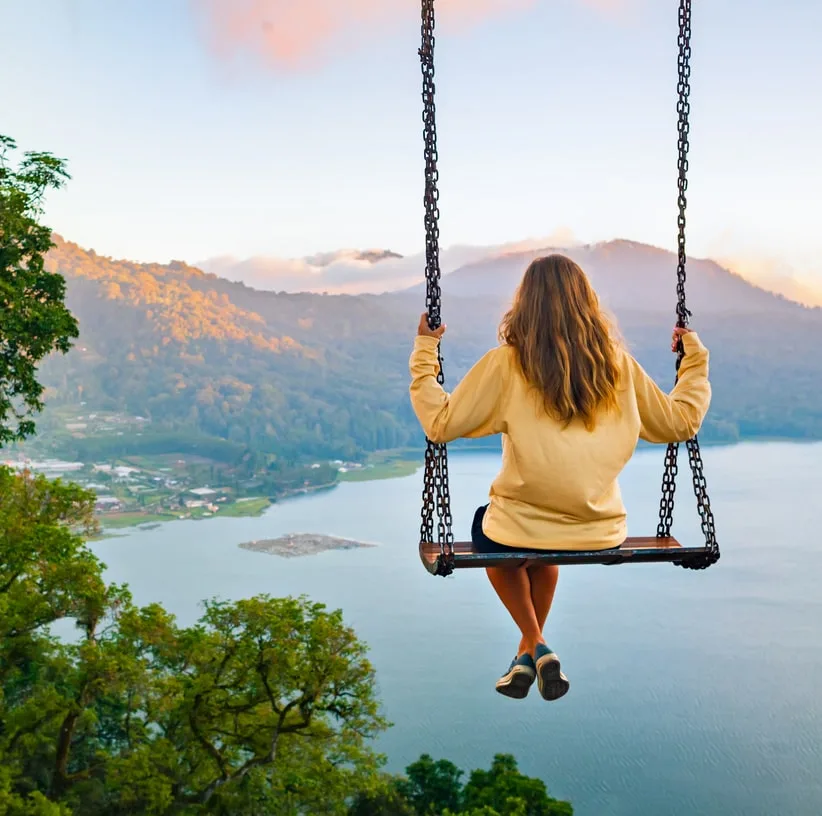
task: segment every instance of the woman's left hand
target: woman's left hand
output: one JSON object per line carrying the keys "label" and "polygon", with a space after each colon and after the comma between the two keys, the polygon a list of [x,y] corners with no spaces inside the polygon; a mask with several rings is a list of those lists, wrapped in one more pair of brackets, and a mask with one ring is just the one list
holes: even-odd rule
{"label": "woman's left hand", "polygon": [[421,316],[418,328],[418,336],[422,336],[433,337],[440,340],[446,331],[446,325],[444,324],[434,330],[429,327],[428,320],[428,315],[426,311]]}
{"label": "woman's left hand", "polygon": [[673,330],[671,348],[672,352],[677,352],[681,339],[684,335],[692,332],[692,330],[688,328],[675,326]]}

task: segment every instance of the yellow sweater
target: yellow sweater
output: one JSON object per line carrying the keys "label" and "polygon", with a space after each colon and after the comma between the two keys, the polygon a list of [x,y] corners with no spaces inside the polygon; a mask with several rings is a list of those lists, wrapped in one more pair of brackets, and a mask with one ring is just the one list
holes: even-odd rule
{"label": "yellow sweater", "polygon": [[620,353],[619,411],[602,412],[592,432],[576,420],[566,427],[545,412],[541,399],[524,379],[514,348],[503,345],[486,353],[449,395],[438,383],[437,339],[417,336],[410,359],[411,384],[410,392],[413,408],[427,436],[437,443],[502,433],[502,468],[491,486],[489,507],[482,524],[485,534],[502,545],[555,550],[607,549],[621,544],[627,536],[626,514],[617,478],[635,450],[639,438],[655,443],[684,441],[696,434],[708,410],[712,391],[708,379],[708,352],[694,331],[683,336],[685,353],[677,384],[670,395],[663,392],[626,350]]}

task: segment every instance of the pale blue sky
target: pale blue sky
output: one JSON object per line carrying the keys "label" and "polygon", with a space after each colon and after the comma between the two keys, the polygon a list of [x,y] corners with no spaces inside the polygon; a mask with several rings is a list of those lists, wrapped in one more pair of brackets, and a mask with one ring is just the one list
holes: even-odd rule
{"label": "pale blue sky", "polygon": [[[15,137],[23,148],[50,150],[69,159],[73,180],[47,207],[51,225],[67,237],[102,253],[142,260],[199,259],[222,254],[296,256],[346,246],[380,246],[411,254],[422,248],[422,174],[417,21],[386,32],[358,50],[336,52],[325,66],[307,73],[279,72],[221,61],[209,51],[187,0],[8,0],[3,6],[5,80],[0,88],[0,131]],[[443,245],[503,242],[569,229],[583,241],[622,237],[674,246],[676,0],[635,0],[634,14],[608,15],[568,0],[543,0],[530,10],[499,16],[459,32],[440,33],[438,44]],[[696,0],[694,14],[692,169],[690,204],[692,253],[784,258],[800,273],[821,272],[819,222],[822,211],[822,105],[820,101],[822,4],[813,0]]]}

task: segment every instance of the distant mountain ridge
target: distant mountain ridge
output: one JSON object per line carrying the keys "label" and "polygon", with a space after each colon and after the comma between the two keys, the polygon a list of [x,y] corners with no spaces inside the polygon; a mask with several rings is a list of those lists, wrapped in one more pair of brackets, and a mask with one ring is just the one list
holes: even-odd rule
{"label": "distant mountain ridge", "polygon": [[[260,291],[183,263],[140,264],[103,257],[57,237],[46,263],[67,278],[67,302],[80,321],[80,340],[68,355],[49,358],[41,369],[49,406],[71,406],[73,412],[118,411],[150,418],[151,433],[192,434],[278,455],[290,462],[304,457],[351,458],[373,450],[421,445],[424,440],[408,400],[408,356],[423,300],[420,290],[371,295],[332,295]],[[822,438],[822,357],[815,351],[822,342],[822,310],[806,308],[760,290],[711,262],[690,263],[689,298],[695,324],[710,348],[714,399],[702,438],[727,441],[759,437]],[[663,387],[673,379],[673,360],[668,347],[674,304],[675,268],[671,254],[627,241],[572,249],[594,279],[605,300],[614,310],[633,353]],[[449,328],[444,345],[448,388],[496,341],[496,326],[526,263],[539,250],[532,248],[458,267],[444,278],[444,309]],[[68,456],[93,442],[63,431]]]}
{"label": "distant mountain ridge", "polygon": [[[641,243],[624,240],[615,240],[610,242],[567,248],[550,248],[508,253],[470,263],[443,277],[442,288],[444,296],[472,297],[486,295],[507,299],[511,297],[526,267],[535,257],[556,252],[564,254],[579,263],[589,276],[604,305],[616,312],[626,309],[656,312],[671,312],[676,302],[676,257],[673,253]],[[809,308],[761,288],[710,260],[689,258],[686,267],[687,277],[686,292],[689,305],[696,314],[710,312],[764,312]],[[422,283],[409,290],[422,293]]]}
{"label": "distant mountain ridge", "polygon": [[[243,260],[227,257],[209,259],[198,264],[205,270],[231,280],[240,281],[261,290],[342,294],[379,294],[414,289],[423,279],[425,260],[421,254],[403,256],[389,249],[324,252],[298,259],[281,259],[270,257],[254,257]],[[667,269],[672,278],[675,260],[671,252],[641,243],[622,239],[583,245],[561,232],[547,239],[533,239],[494,246],[457,246],[441,248],[440,264],[443,276],[459,273],[448,285],[454,285],[468,274],[495,267],[505,276],[510,270],[509,264],[519,262],[522,270],[531,258],[550,251],[562,252],[578,260],[604,290],[608,290],[607,282],[598,278],[597,269],[604,266],[611,272],[618,271],[625,285],[643,284],[642,275],[649,272],[655,275]],[[770,260],[762,263],[719,261],[689,255],[688,268],[692,273],[695,302],[704,302],[708,309],[714,306],[712,296],[703,297],[702,289],[719,290],[723,302],[738,295],[746,309],[760,309],[767,301],[753,302],[750,291],[743,290],[727,276],[746,282],[757,289],[805,305],[822,306],[822,281],[815,287],[810,278],[792,275],[790,268]],[[498,291],[480,278],[478,292],[508,295],[510,284]],[[659,308],[665,285],[661,281],[654,308]],[[630,267],[617,270],[621,255]],[[625,298],[613,297],[613,304],[616,309]]]}

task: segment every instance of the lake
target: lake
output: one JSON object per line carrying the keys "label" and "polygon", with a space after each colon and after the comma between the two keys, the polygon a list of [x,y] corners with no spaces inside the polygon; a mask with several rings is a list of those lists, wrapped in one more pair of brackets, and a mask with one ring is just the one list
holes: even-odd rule
{"label": "lake", "polygon": [[[571,800],[579,816],[820,816],[822,805],[822,549],[819,537],[819,508],[822,501],[822,444],[760,443],[704,450],[705,468],[723,554],[718,564],[704,572],[687,571],[670,565],[564,567],[546,634],[572,684],[568,696],[552,704],[542,701],[535,689],[526,701],[507,700],[494,692],[494,683],[514,654],[519,636],[480,571],[465,571],[447,579],[431,577],[417,557],[421,474],[395,480],[342,484],[330,492],[296,498],[272,507],[263,517],[171,523],[93,544],[113,580],[129,584],[138,603],[161,602],[186,625],[200,616],[202,598],[238,599],[260,593],[307,595],[343,611],[346,619],[370,645],[387,717],[396,725],[379,741],[393,771],[399,771],[424,752],[447,758],[466,770],[489,766],[494,752],[514,753],[524,773],[544,778],[553,796]],[[663,455],[661,449],[637,453],[621,480],[633,535],[655,534]],[[496,454],[451,454],[452,501],[458,538],[466,538],[475,506],[483,502],[500,460]],[[289,560],[237,548],[239,543],[289,532],[315,532],[379,543],[378,547]],[[682,455],[674,533],[686,543],[700,539],[686,458]]]}

